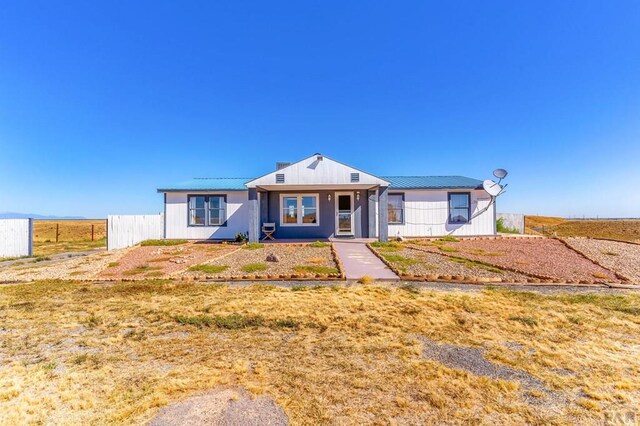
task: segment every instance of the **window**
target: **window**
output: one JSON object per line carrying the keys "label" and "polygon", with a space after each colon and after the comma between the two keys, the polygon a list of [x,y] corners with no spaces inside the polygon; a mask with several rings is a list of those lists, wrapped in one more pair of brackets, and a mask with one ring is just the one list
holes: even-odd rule
{"label": "window", "polygon": [[448,193],[449,209],[449,223],[468,223],[470,219],[470,193]]}
{"label": "window", "polygon": [[404,224],[404,194],[388,194],[388,224]]}
{"label": "window", "polygon": [[319,198],[318,194],[283,194],[281,197],[281,226],[319,226],[318,213],[318,202]]}
{"label": "window", "polygon": [[226,195],[190,195],[188,198],[188,222],[189,226],[226,226]]}

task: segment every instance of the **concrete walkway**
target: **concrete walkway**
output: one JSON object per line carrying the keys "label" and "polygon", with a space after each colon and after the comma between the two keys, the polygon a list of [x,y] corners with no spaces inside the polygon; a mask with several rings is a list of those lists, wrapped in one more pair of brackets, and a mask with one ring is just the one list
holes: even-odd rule
{"label": "concrete walkway", "polygon": [[377,280],[381,280],[390,281],[399,280],[399,277],[392,271],[377,257],[371,252],[364,242],[356,241],[344,241],[340,242],[333,242],[336,252],[342,263],[347,279],[358,279],[365,275],[369,276]]}

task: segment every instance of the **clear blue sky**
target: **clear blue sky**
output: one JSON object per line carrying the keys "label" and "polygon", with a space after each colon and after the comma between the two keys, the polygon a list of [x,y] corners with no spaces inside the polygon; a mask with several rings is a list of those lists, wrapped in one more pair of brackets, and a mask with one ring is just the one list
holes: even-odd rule
{"label": "clear blue sky", "polygon": [[154,191],[160,185],[195,177],[256,176],[271,170],[276,160],[298,160],[316,151],[379,175],[465,175],[485,179],[496,166],[509,169],[509,191],[500,199],[499,210],[554,215],[640,216],[640,3],[636,1],[510,1],[409,2],[181,2],[99,2],[3,1],[0,10],[0,211],[103,217],[110,213],[150,213],[162,210],[162,197]]}

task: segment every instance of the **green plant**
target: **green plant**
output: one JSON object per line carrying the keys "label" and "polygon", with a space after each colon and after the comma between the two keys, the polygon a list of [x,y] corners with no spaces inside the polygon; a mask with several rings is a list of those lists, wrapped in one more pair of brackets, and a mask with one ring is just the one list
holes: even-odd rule
{"label": "green plant", "polygon": [[119,266],[119,262],[111,262],[110,263],[106,266],[110,268]]}
{"label": "green plant", "polygon": [[248,239],[248,232],[244,232],[246,233],[237,233],[235,236],[235,242],[241,243],[245,243]]}
{"label": "green plant", "polygon": [[161,270],[163,268],[159,267],[152,267],[147,264],[143,264],[145,265],[140,265],[133,269],[124,272],[123,275],[127,276],[143,274],[144,273]]}
{"label": "green plant", "polygon": [[151,240],[146,240],[141,242],[140,245],[143,246],[172,246],[179,245],[187,243],[187,240],[183,239],[149,239]]}
{"label": "green plant", "polygon": [[329,247],[330,245],[330,243],[326,242],[316,241],[307,245],[309,246],[307,247],[320,248]]}
{"label": "green plant", "polygon": [[400,289],[413,294],[419,294],[420,292],[420,290],[416,285],[412,284],[404,284],[400,286]]}
{"label": "green plant", "polygon": [[38,257],[37,257],[32,261],[37,262],[48,261],[52,259],[50,257],[46,257],[40,256]]}
{"label": "green plant", "polygon": [[459,250],[453,247],[448,246],[444,245],[443,245],[439,247],[440,250],[444,252],[458,252]]}
{"label": "green plant", "polygon": [[246,250],[255,250],[259,249],[264,248],[264,244],[255,242],[251,243],[249,243],[245,244],[242,248]]}
{"label": "green plant", "polygon": [[298,329],[299,325],[298,321],[292,319],[286,318],[288,319],[284,319],[276,320],[273,325],[277,328]]}
{"label": "green plant", "polygon": [[613,256],[619,256],[619,253],[614,252],[610,251],[602,251],[601,253],[606,255]]}
{"label": "green plant", "polygon": [[335,268],[317,265],[299,265],[294,267],[293,268],[295,272],[302,273],[309,273],[326,275],[331,274],[337,274],[338,270]]}
{"label": "green plant", "polygon": [[383,253],[382,256],[388,261],[392,263],[395,263],[405,265],[410,265],[422,263],[420,261],[413,259],[394,254]]}
{"label": "green plant", "polygon": [[501,233],[505,233],[518,234],[520,233],[518,229],[506,226],[504,223],[504,218],[498,218],[496,221],[496,228],[497,232]]}
{"label": "green plant", "polygon": [[482,263],[482,262],[472,260],[464,258],[457,257],[451,256],[453,257],[448,258],[453,262],[457,263],[469,268],[477,268],[486,270],[491,272],[498,273],[503,273],[504,271],[494,266]]}
{"label": "green plant", "polygon": [[202,264],[198,264],[200,265],[195,265],[188,268],[188,271],[195,272],[200,272],[214,274],[223,272],[228,269],[228,265],[222,265]]}
{"label": "green plant", "polygon": [[376,241],[371,243],[370,242],[370,246],[377,248],[398,248],[402,247],[400,243],[396,242],[384,242]]}
{"label": "green plant", "polygon": [[266,263],[258,262],[256,263],[250,263],[242,266],[241,269],[244,272],[250,273],[255,272],[264,271],[268,269],[268,265]]}

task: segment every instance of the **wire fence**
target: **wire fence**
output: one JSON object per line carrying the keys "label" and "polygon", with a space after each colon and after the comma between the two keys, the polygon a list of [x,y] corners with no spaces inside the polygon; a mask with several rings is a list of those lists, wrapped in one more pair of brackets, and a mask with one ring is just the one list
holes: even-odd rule
{"label": "wire fence", "polygon": [[88,241],[98,241],[106,238],[107,230],[107,223],[106,219],[66,219],[64,220],[56,219],[54,220],[34,220],[34,227],[33,238],[34,242],[45,243],[69,242]]}

